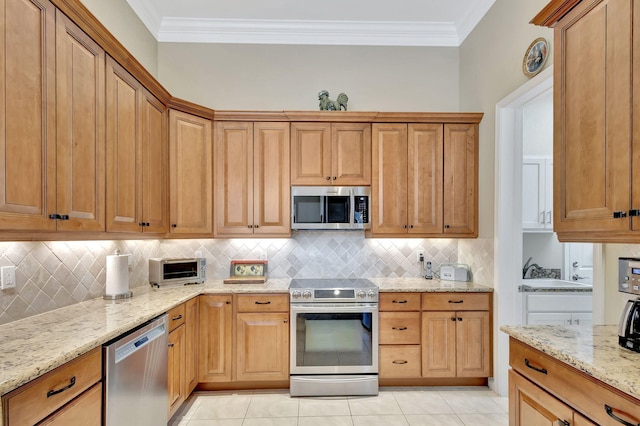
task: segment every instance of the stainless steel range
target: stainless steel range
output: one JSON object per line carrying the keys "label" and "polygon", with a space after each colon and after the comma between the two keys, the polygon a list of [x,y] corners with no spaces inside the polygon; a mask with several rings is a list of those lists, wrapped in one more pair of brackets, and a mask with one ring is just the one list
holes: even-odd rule
{"label": "stainless steel range", "polygon": [[290,328],[290,396],[367,395],[378,395],[378,287],[367,279],[293,279],[290,284],[291,315]]}

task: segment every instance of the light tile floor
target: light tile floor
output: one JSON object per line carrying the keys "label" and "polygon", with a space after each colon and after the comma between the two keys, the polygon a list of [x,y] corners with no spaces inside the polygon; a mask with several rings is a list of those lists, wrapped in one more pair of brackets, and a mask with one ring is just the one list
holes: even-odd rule
{"label": "light tile floor", "polygon": [[291,398],[287,391],[251,391],[194,393],[169,422],[169,426],[395,426],[497,426],[508,425],[508,403],[506,397],[500,397],[486,387],[461,388],[457,387],[444,387],[426,388],[381,388],[379,395],[370,397],[309,397]]}

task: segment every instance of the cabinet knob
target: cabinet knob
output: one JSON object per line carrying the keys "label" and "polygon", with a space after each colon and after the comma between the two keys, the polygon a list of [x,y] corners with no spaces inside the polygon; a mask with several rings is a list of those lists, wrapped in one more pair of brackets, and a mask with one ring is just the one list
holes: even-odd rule
{"label": "cabinet knob", "polygon": [[403,229],[407,229],[407,225],[403,225]]}
{"label": "cabinet knob", "polygon": [[150,226],[150,223],[149,222],[145,222],[145,226],[148,227]]}
{"label": "cabinet knob", "polygon": [[259,225],[254,225],[254,228],[259,228]]}
{"label": "cabinet knob", "polygon": [[252,227],[253,229],[253,225],[247,225],[247,227],[251,229]]}
{"label": "cabinet knob", "polygon": [[140,222],[138,225],[142,227],[146,226],[145,225],[145,223],[144,222]]}
{"label": "cabinet knob", "polygon": [[414,225],[410,225],[409,228],[413,229],[414,227]]}
{"label": "cabinet knob", "polygon": [[627,217],[627,212],[623,211],[615,211],[617,212],[613,212],[613,218],[623,218]]}
{"label": "cabinet knob", "polygon": [[327,175],[326,180],[330,180],[331,179],[329,175],[328,177]]}
{"label": "cabinet knob", "polygon": [[444,227],[448,229],[449,227],[450,229],[450,225],[445,225]]}
{"label": "cabinet knob", "polygon": [[172,228],[176,228],[177,226],[177,224],[172,224],[171,226]]}
{"label": "cabinet knob", "polygon": [[629,216],[633,217],[638,216],[640,216],[640,209],[631,209],[633,210],[629,210]]}
{"label": "cabinet knob", "polygon": [[333,180],[336,180],[338,178],[335,176],[334,175]]}

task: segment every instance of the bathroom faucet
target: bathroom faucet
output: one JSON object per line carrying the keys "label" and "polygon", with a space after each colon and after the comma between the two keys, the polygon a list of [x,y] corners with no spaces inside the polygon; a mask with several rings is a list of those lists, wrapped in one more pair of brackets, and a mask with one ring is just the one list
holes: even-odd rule
{"label": "bathroom faucet", "polygon": [[532,257],[528,257],[530,258],[528,259],[523,267],[523,271],[522,278],[525,279],[527,274],[528,273],[530,269],[534,268],[538,269],[542,269],[542,267],[536,263],[530,264]]}

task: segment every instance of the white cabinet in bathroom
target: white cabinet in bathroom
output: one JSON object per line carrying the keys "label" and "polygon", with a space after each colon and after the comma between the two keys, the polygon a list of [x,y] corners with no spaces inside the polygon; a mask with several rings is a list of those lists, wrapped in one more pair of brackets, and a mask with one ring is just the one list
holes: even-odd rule
{"label": "white cabinet in bathroom", "polygon": [[522,227],[524,232],[553,232],[553,161],[551,156],[526,156],[523,158],[522,177],[523,186],[522,197]]}
{"label": "white cabinet in bathroom", "polygon": [[589,326],[593,325],[592,314],[591,312],[540,312],[536,313],[528,313],[527,318],[527,324],[532,325],[578,325]]}

